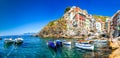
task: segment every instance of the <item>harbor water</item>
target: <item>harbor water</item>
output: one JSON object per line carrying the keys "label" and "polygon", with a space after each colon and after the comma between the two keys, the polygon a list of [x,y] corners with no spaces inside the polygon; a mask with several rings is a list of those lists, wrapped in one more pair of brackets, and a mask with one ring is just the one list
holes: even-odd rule
{"label": "harbor water", "polygon": [[[104,50],[103,52],[103,50],[99,50],[93,51],[85,50],[77,48],[73,45],[69,46],[70,45],[65,45],[62,47],[57,49],[56,51],[48,47],[46,43],[50,40],[56,40],[54,39],[49,39],[51,38],[47,39],[43,39],[38,37],[33,37],[26,35],[22,36],[21,36],[24,40],[22,44],[20,45],[8,44],[4,44],[4,37],[5,38],[10,38],[12,37],[14,39],[20,36],[2,36],[3,39],[1,40],[0,41],[0,58],[108,58],[111,52],[111,51]],[[67,39],[65,40],[69,40],[73,42],[74,42],[74,39]]]}

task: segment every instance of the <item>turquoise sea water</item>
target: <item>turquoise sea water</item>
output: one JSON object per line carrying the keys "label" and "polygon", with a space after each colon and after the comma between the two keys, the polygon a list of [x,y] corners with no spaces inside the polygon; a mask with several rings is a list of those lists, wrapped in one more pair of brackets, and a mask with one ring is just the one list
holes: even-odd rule
{"label": "turquoise sea water", "polygon": [[[108,57],[111,52],[105,51],[100,51],[102,50],[96,51],[88,51],[77,48],[74,47],[74,45],[70,46],[66,46],[65,44],[62,48],[57,49],[57,51],[55,51],[47,46],[46,42],[50,40],[56,40],[54,39],[44,39],[37,37],[26,36],[22,36],[22,37],[24,40],[23,44],[19,45],[17,45],[17,46],[13,44],[7,45],[4,44],[4,38],[8,38],[13,37],[11,38],[16,38],[19,36],[4,36],[2,40],[0,40],[0,58],[108,58]],[[66,39],[69,40],[73,41],[73,39]]]}

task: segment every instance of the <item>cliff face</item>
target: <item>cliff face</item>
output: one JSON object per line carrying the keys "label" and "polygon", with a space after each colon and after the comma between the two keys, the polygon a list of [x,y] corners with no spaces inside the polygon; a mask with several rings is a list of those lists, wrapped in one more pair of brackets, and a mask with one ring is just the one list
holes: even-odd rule
{"label": "cliff face", "polygon": [[40,31],[38,35],[42,37],[56,37],[54,38],[58,37],[56,38],[63,37],[67,37],[65,36],[69,37],[85,35],[89,33],[89,31],[96,29],[95,28],[94,24],[95,26],[95,21],[97,21],[97,19],[103,19],[105,22],[105,19],[108,17],[99,16],[95,15],[93,16],[89,14],[88,13],[86,10],[83,10],[78,7],[74,6],[72,7],[67,7],[64,12],[65,12],[62,18],[60,18],[56,20],[50,22]]}
{"label": "cliff face", "polygon": [[40,31],[39,36],[44,37],[58,37],[62,35],[64,35],[64,34],[66,30],[66,26],[67,28],[66,24],[66,20],[64,18],[60,18],[60,19],[53,21],[50,22]]}

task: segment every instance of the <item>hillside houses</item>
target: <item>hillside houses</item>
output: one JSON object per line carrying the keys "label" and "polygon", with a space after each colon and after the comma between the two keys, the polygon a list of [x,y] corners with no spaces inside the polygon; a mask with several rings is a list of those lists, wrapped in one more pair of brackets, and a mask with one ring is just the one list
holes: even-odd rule
{"label": "hillside houses", "polygon": [[[86,10],[82,10],[82,9],[80,9],[79,7],[74,6],[70,8],[70,10],[64,14],[64,17],[67,20],[67,35],[69,35],[69,36],[80,35],[79,33],[84,34],[84,33],[87,33],[89,30],[92,30],[90,29],[91,25],[93,25],[93,24],[91,24],[91,21],[90,20],[92,19],[92,15],[89,15]],[[92,22],[94,22],[92,21]]]}
{"label": "hillside houses", "polygon": [[110,34],[111,30],[111,26],[113,26],[115,31],[114,30],[114,34],[112,35],[117,36],[118,36],[120,32],[119,30],[120,28],[119,29],[120,21],[120,15],[118,11],[112,18],[106,16],[102,16],[87,14],[89,13],[85,10],[83,10],[80,8],[75,6],[71,6],[73,7],[67,8],[67,12],[65,9],[65,13],[61,19],[54,21],[50,22],[50,24],[49,24],[43,29],[42,30],[40,34],[42,35],[46,35],[44,36],[47,37],[51,36],[56,37],[56,36],[59,37],[68,37],[66,38],[77,37],[77,36],[80,37],[82,35],[90,35],[94,36],[99,35],[97,36],[104,34],[110,35],[111,33]]}
{"label": "hillside houses", "polygon": [[111,19],[112,19],[112,24],[111,25],[113,26],[114,32],[113,36],[116,37],[120,36],[120,10],[118,11],[113,15]]}
{"label": "hillside houses", "polygon": [[[84,35],[88,35],[90,31],[91,32],[92,31],[94,33],[100,33],[101,34],[105,33],[109,34],[107,33],[111,30],[107,28],[109,27],[109,28],[111,27],[107,25],[110,25],[109,20],[110,18],[105,17],[104,16],[105,20],[108,20],[107,24],[105,21],[104,22],[102,18],[104,17],[101,18],[94,18],[93,15],[89,14],[88,14],[86,10],[83,10],[78,7],[74,6],[72,6],[69,11],[67,11],[64,15],[65,20],[66,18],[67,24],[67,29],[66,34],[69,36],[76,36],[84,34]],[[99,17],[101,17],[100,15]]]}
{"label": "hillside houses", "polygon": [[106,18],[105,27],[107,34],[111,33],[110,32],[111,25],[112,21],[111,18]]}

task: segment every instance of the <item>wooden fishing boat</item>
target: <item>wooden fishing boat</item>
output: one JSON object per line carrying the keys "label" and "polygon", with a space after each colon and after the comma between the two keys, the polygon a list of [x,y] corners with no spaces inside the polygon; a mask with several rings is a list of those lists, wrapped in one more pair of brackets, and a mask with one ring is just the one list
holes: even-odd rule
{"label": "wooden fishing boat", "polygon": [[90,50],[94,50],[94,45],[91,44],[87,42],[83,42],[81,43],[75,43],[75,46],[82,49]]}
{"label": "wooden fishing boat", "polygon": [[4,40],[5,45],[6,44],[10,44],[14,42],[15,41],[11,38],[7,39],[6,37]]}
{"label": "wooden fishing boat", "polygon": [[62,41],[60,40],[56,40],[56,47],[62,47]]}
{"label": "wooden fishing boat", "polygon": [[19,44],[23,43],[23,38],[16,38],[15,40],[15,44]]}
{"label": "wooden fishing boat", "polygon": [[64,40],[63,43],[65,45],[71,45],[71,41],[68,41]]}
{"label": "wooden fishing boat", "polygon": [[56,44],[52,41],[48,41],[47,44],[48,46],[54,49],[56,49]]}

